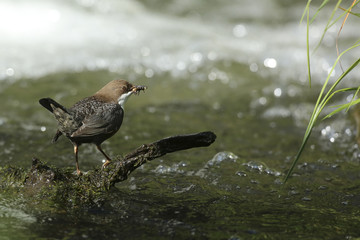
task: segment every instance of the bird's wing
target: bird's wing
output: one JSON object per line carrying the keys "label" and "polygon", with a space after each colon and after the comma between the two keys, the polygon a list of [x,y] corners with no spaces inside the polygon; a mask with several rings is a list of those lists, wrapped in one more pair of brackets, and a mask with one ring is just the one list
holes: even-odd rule
{"label": "bird's wing", "polygon": [[83,123],[76,131],[71,134],[71,138],[94,137],[103,134],[110,134],[116,132],[120,128],[123,118],[123,110],[120,105],[116,104],[107,105],[99,109],[92,114],[88,116],[86,116],[82,123]]}

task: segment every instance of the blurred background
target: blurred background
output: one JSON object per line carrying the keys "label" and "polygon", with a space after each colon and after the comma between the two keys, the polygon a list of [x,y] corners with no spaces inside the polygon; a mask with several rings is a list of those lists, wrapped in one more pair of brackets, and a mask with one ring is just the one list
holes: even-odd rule
{"label": "blurred background", "polygon": [[[29,167],[34,156],[58,167],[75,167],[71,143],[63,137],[57,144],[50,144],[56,129],[56,122],[49,112],[37,103],[41,97],[51,97],[68,107],[77,101],[92,94],[112,79],[125,79],[135,84],[149,86],[147,91],[131,98],[126,104],[124,122],[119,132],[103,144],[106,152],[111,156],[124,155],[140,145],[169,136],[210,130],[217,134],[217,140],[211,147],[175,153],[149,163],[131,175],[130,179],[117,185],[118,191],[110,201],[110,209],[82,213],[73,220],[71,213],[63,214],[56,210],[29,209],[27,205],[19,207],[26,199],[0,202],[0,231],[5,236],[16,234],[20,238],[26,236],[60,238],[67,235],[76,239],[92,236],[123,237],[183,237],[237,239],[254,236],[279,236],[286,231],[289,237],[299,236],[306,227],[308,236],[357,236],[359,196],[348,190],[354,183],[355,192],[359,194],[359,153],[355,138],[356,128],[351,112],[343,113],[317,124],[309,144],[295,171],[295,177],[283,188],[281,182],[299,147],[318,94],[336,58],[336,38],[341,22],[328,30],[319,49],[311,54],[312,84],[310,89],[307,74],[306,43],[306,24],[300,22],[306,1],[266,0],[254,1],[248,0],[210,1],[170,0],[131,1],[127,0],[54,0],[0,0],[0,164]],[[82,145],[79,152],[80,169],[86,171],[100,166],[102,157],[92,145]],[[344,51],[358,39],[358,18],[350,16],[339,37],[339,48]],[[310,45],[313,50],[317,44],[334,6],[329,3],[310,27]],[[359,85],[360,70],[354,69],[342,86],[355,87]],[[359,50],[354,50],[342,57],[342,64],[346,70],[359,56]],[[337,97],[330,105],[349,102],[354,95],[346,94]],[[130,223],[144,225],[143,232],[134,233]],[[338,231],[331,231],[334,219],[342,218]],[[329,81],[333,81],[343,72],[338,66]],[[313,15],[322,1],[314,1],[311,11]],[[114,221],[125,227],[117,230],[111,227]],[[353,1],[343,1],[342,6],[347,9]],[[326,201],[333,207],[324,210],[322,205]],[[299,228],[299,219],[310,219]],[[46,230],[55,226],[63,226],[54,232]],[[231,220],[233,224],[224,223],[221,219]],[[25,230],[19,232],[12,226],[16,226]]]}

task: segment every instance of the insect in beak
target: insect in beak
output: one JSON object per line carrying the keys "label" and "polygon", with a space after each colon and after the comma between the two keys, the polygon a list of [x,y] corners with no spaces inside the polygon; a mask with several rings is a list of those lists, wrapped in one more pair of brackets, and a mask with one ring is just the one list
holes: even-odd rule
{"label": "insect in beak", "polygon": [[147,88],[146,86],[135,86],[130,90],[135,94],[139,94],[141,92],[139,91],[144,91],[144,93]]}

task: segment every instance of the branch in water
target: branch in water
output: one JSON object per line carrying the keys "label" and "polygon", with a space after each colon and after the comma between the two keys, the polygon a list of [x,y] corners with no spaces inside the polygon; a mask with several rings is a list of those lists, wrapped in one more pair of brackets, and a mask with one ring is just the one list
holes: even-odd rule
{"label": "branch in water", "polygon": [[60,169],[45,164],[41,161],[35,158],[33,160],[31,169],[28,170],[16,167],[0,167],[0,189],[7,190],[14,189],[17,194],[20,190],[29,197],[48,199],[60,204],[72,207],[80,205],[98,205],[103,203],[106,198],[106,191],[117,183],[127,179],[128,175],[146,162],[162,156],[168,153],[199,147],[206,147],[212,144],[216,140],[216,135],[212,132],[202,132],[194,134],[172,136],[149,144],[144,144],[125,156],[124,158],[114,161],[104,169],[99,168],[88,172],[80,176],[73,172],[72,168]]}

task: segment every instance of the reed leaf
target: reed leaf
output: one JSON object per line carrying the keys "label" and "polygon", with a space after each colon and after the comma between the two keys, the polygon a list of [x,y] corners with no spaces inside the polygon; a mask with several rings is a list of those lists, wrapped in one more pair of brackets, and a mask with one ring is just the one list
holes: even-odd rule
{"label": "reed leaf", "polygon": [[350,108],[350,107],[359,103],[360,101],[360,99],[357,99],[355,100],[345,104],[332,106],[329,107],[335,108],[336,106],[336,109],[324,117],[322,120],[324,120],[331,117],[336,114],[345,109],[346,110]]}
{"label": "reed leaf", "polygon": [[[355,44],[340,54],[336,60],[322,88],[317,101],[314,108],[313,112],[304,135],[303,140],[297,154],[296,155],[289,170],[285,176],[284,183],[286,182],[292,173],[294,168],[296,165],[305,147],[313,129],[315,124],[318,119],[320,114],[331,98],[338,92],[344,91],[348,89],[334,90],[339,83],[360,63],[360,58],[351,65],[335,82],[330,88],[327,92],[323,98],[323,96],[330,77],[332,72],[340,59],[345,53],[351,50],[356,47],[360,46],[360,44]],[[353,88],[353,90],[357,90],[357,88]]]}

